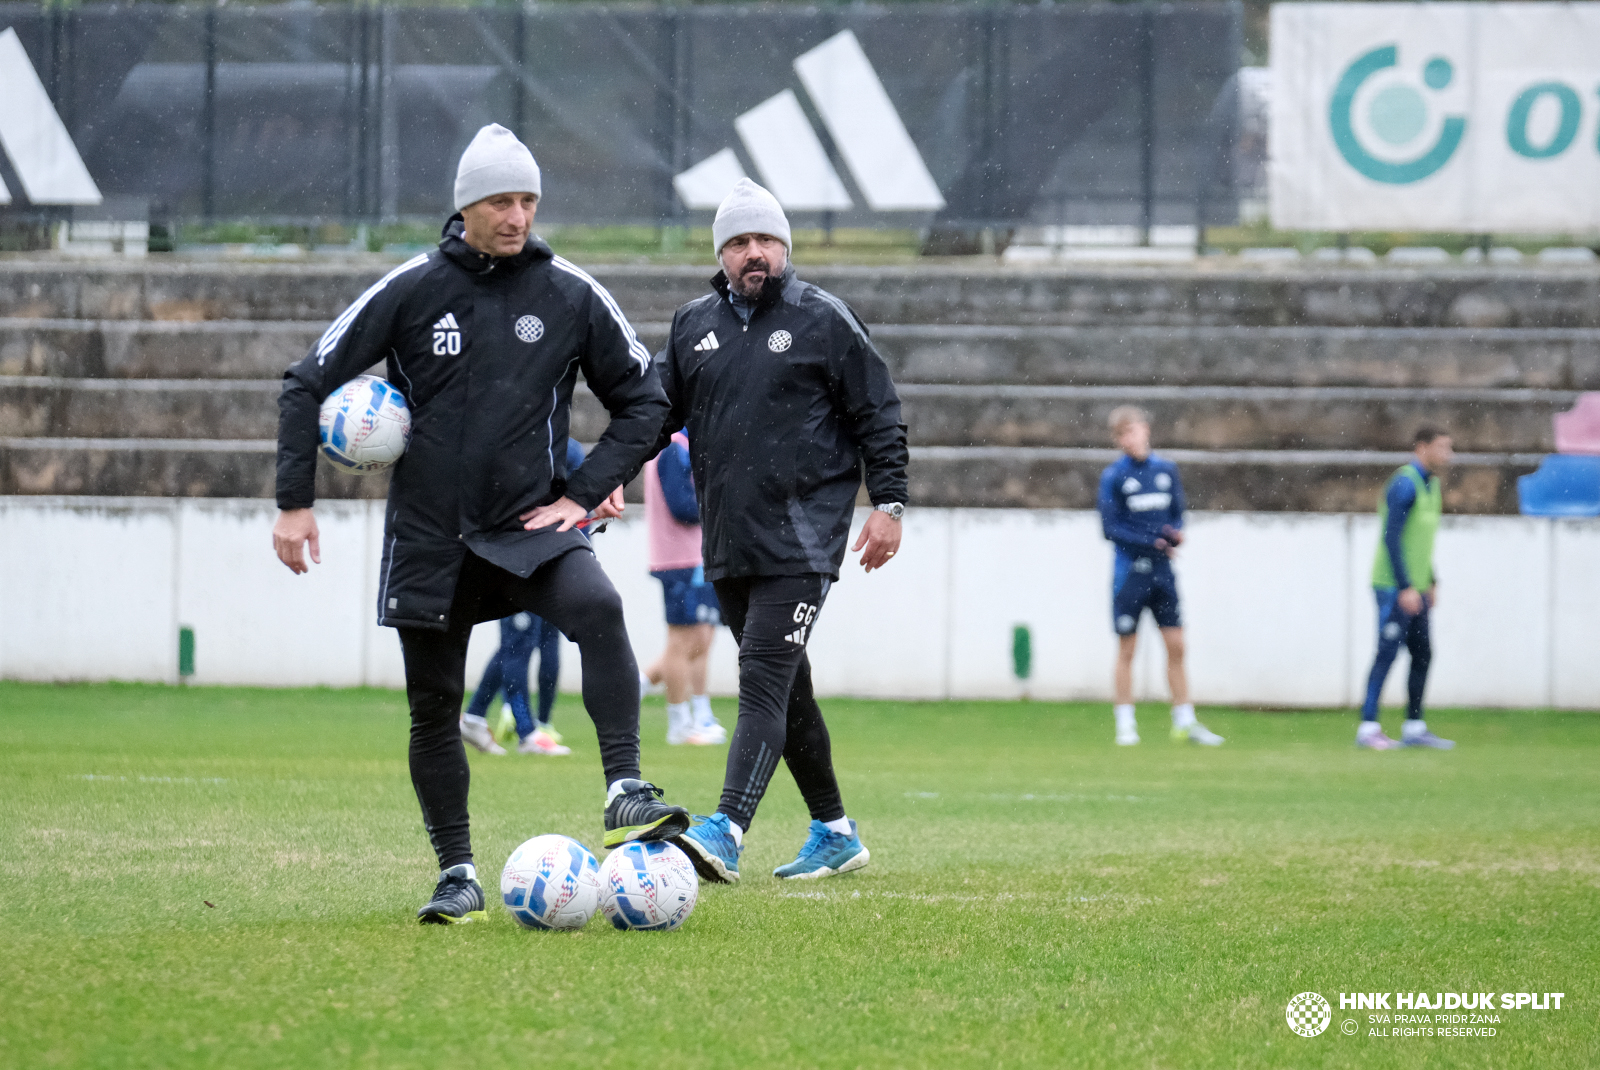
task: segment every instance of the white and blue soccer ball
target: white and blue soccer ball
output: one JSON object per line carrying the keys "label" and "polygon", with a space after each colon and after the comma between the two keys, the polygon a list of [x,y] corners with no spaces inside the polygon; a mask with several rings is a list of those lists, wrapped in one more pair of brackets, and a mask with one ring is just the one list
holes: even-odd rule
{"label": "white and blue soccer ball", "polygon": [[381,377],[361,375],[347,383],[324,400],[319,413],[319,440],[322,453],[333,463],[346,471],[363,474],[379,471],[395,463],[404,453],[411,437],[412,425],[408,406],[401,392]]}
{"label": "white and blue soccer ball", "polygon": [[534,837],[525,842],[512,853],[502,872],[501,885],[502,899],[516,921],[524,928],[540,930],[578,929],[587,923],[596,911],[600,896],[599,862],[580,842],[561,835],[548,834]]}
{"label": "white and blue soccer ball", "polygon": [[628,930],[675,930],[690,916],[698,900],[699,879],[691,862],[681,849],[666,841],[628,843],[610,853],[600,871],[600,908],[616,929]]}

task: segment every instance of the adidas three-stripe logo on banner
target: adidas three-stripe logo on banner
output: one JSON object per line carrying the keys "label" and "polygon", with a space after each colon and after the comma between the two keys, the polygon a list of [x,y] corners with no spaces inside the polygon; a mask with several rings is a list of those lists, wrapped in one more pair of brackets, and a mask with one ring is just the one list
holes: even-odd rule
{"label": "adidas three-stripe logo on banner", "polygon": [[703,352],[707,352],[719,348],[719,344],[714,331],[708,333],[705,337],[693,347],[694,351]]}
{"label": "adidas three-stripe logo on banner", "polygon": [[[870,211],[933,211],[945,207],[945,201],[876,72],[853,32],[845,30],[798,57],[792,65]],[[734,119],[735,131],[764,183],[786,209],[824,211],[851,209],[855,204],[793,91],[787,88]],[[688,208],[714,210],[745,173],[738,155],[728,146],[673,178],[674,187]]]}
{"label": "adidas three-stripe logo on banner", "polygon": [[[13,27],[0,32],[0,148],[10,160],[27,200],[35,205],[101,205],[103,197],[74,144]],[[13,192],[0,179],[0,205],[11,204]]]}

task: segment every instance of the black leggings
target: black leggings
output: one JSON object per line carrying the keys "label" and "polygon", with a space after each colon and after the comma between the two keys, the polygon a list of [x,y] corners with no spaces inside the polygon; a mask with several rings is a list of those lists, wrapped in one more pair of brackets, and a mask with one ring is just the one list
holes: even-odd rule
{"label": "black leggings", "polygon": [[813,574],[796,576],[746,577],[714,581],[723,619],[739,642],[740,677],[739,714],[730,749],[724,786],[718,810],[747,830],[781,756],[790,770],[814,820],[832,821],[845,815],[831,758],[830,737],[814,695],[806,646],[831,582],[827,576]]}
{"label": "black leggings", "polygon": [[426,828],[442,869],[472,860],[467,803],[470,773],[459,728],[467,649],[473,622],[469,608],[498,596],[556,626],[580,647],[584,702],[596,728],[606,782],[639,776],[639,672],[624,624],[621,599],[591,551],[576,548],[543,565],[526,580],[468,553],[458,579],[448,631],[399,628],[411,715],[410,770]]}

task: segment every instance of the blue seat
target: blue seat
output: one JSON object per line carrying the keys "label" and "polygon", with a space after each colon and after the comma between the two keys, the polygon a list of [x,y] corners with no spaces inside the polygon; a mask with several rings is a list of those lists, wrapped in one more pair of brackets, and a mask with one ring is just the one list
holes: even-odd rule
{"label": "blue seat", "polygon": [[1518,478],[1520,512],[1526,516],[1582,517],[1600,516],[1600,456],[1564,455],[1551,455],[1544,458],[1536,472]]}

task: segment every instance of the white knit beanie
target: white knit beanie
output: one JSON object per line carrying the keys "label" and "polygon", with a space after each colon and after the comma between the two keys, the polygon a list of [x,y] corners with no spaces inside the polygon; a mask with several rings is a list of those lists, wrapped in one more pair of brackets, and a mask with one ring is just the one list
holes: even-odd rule
{"label": "white knit beanie", "polygon": [[541,194],[541,173],[530,150],[509,130],[497,124],[490,124],[480,129],[461,157],[454,186],[454,203],[458,211],[487,197],[502,193],[532,193],[538,198]]}
{"label": "white knit beanie", "polygon": [[792,251],[790,225],[779,203],[771,193],[748,178],[741,178],[721,203],[713,223],[714,252],[719,256],[723,246],[733,238],[746,233],[761,233],[779,238],[788,250]]}

